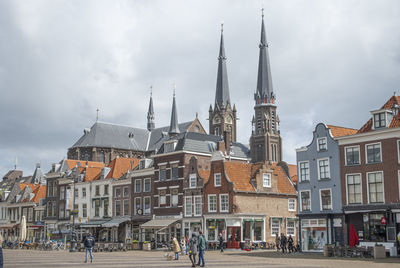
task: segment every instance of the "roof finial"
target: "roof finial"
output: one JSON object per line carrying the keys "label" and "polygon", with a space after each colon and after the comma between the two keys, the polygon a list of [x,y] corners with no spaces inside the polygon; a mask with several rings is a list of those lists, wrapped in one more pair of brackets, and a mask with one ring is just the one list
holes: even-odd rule
{"label": "roof finial", "polygon": [[397,94],[395,90],[393,94],[395,96],[397,96]]}
{"label": "roof finial", "polygon": [[264,5],[262,3],[262,10],[261,8],[262,14],[262,18],[264,18]]}
{"label": "roof finial", "polygon": [[153,86],[151,84],[150,89],[150,97],[152,97],[152,90]]}
{"label": "roof finial", "polygon": [[17,168],[18,160],[17,156],[15,156],[14,163],[14,170],[18,169]]}
{"label": "roof finial", "polygon": [[98,121],[99,115],[99,110],[97,107],[96,112],[96,123]]}
{"label": "roof finial", "polygon": [[174,83],[173,88],[173,97],[175,97],[176,91],[176,83]]}
{"label": "roof finial", "polygon": [[221,25],[221,33],[223,33],[224,20],[223,22],[222,20]]}

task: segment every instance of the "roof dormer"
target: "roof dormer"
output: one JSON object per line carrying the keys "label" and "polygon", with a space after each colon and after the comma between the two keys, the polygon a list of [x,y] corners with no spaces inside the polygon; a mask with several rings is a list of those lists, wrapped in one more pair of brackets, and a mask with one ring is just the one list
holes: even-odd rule
{"label": "roof dormer", "polygon": [[372,128],[373,129],[379,129],[388,127],[393,117],[393,111],[386,109],[381,109],[379,110],[371,111],[373,121]]}

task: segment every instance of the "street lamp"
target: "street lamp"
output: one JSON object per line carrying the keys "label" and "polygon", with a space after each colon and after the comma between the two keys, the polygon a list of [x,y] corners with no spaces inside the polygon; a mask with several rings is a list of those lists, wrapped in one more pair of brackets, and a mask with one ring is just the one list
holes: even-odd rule
{"label": "street lamp", "polygon": [[70,227],[70,230],[71,244],[69,252],[76,252],[76,242],[75,223],[75,214],[76,216],[78,212],[79,211],[75,209],[75,190],[76,192],[75,185],[76,181],[78,178],[79,171],[77,166],[76,165],[75,170],[73,173],[73,202],[72,207],[71,214],[73,218],[72,227]]}

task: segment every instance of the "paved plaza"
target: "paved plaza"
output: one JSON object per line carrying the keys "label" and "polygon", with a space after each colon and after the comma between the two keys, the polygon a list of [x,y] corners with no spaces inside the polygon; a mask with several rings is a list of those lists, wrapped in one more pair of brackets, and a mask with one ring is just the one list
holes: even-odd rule
{"label": "paved plaza", "polygon": [[[91,264],[84,264],[84,253],[71,253],[63,251],[14,250],[4,249],[4,267],[27,267],[31,268],[38,267],[130,267],[191,267],[190,262],[187,256],[184,256],[177,261],[167,261],[164,257],[164,253],[160,251],[154,251],[150,252],[142,251],[116,252],[111,253],[105,252],[99,253],[95,253],[95,261]],[[292,267],[335,267],[346,268],[344,267],[359,268],[400,267],[400,259],[387,259],[383,261],[371,261],[352,259],[344,259],[324,258],[319,255],[306,255],[302,254],[289,256],[284,256],[271,252],[259,252],[249,253],[237,251],[222,253],[216,252],[206,252],[206,267],[273,267],[277,268]]]}

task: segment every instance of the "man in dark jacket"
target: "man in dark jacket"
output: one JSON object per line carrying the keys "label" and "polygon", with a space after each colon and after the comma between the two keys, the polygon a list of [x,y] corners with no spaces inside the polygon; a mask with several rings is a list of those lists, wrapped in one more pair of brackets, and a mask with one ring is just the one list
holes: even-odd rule
{"label": "man in dark jacket", "polygon": [[[207,244],[205,237],[202,232],[203,231],[199,231],[198,243],[199,251],[199,260],[197,264],[197,266],[204,267],[205,265],[204,256],[204,252],[206,248],[206,242]],[[202,265],[199,264],[202,262]]]}
{"label": "man in dark jacket", "polygon": [[86,249],[86,254],[85,263],[87,263],[88,259],[88,254],[90,254],[91,262],[93,262],[93,259],[92,250],[95,244],[95,240],[93,236],[92,236],[90,232],[86,237],[84,241],[84,245]]}
{"label": "man in dark jacket", "polygon": [[282,233],[281,232],[281,237],[280,239],[281,243],[282,253],[285,253],[286,248],[287,240],[286,236]]}
{"label": "man in dark jacket", "polygon": [[221,254],[223,251],[224,253],[224,240],[222,234],[223,233],[220,233],[219,238],[219,244]]}
{"label": "man in dark jacket", "polygon": [[288,240],[288,249],[289,253],[295,252],[294,251],[294,243],[293,239],[291,235],[289,235]]}

